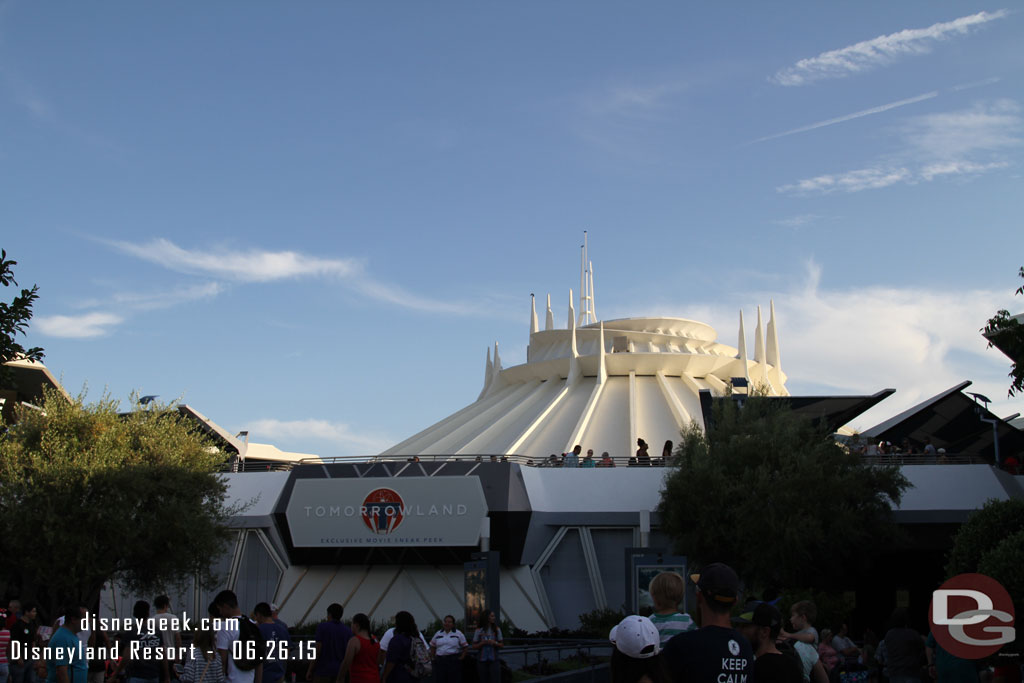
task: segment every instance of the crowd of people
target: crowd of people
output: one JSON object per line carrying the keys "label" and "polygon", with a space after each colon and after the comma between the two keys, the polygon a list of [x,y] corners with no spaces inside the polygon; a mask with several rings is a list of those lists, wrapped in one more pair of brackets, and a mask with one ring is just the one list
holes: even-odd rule
{"label": "crowd of people", "polygon": [[167,596],[156,597],[154,613],[148,601],[136,601],[130,622],[139,626],[112,633],[86,627],[96,622],[82,605],[67,606],[52,626],[39,626],[39,611],[34,604],[11,600],[6,611],[0,610],[0,683],[145,683],[293,683],[298,679],[315,683],[417,683],[428,676],[435,683],[461,683],[464,665],[475,663],[480,683],[500,683],[499,653],[505,642],[494,612],[484,612],[471,640],[456,628],[455,617],[447,614],[440,629],[427,641],[409,611],[399,611],[394,617],[394,625],[377,638],[372,632],[368,616],[359,612],[345,623],[343,607],[335,602],[328,606],[324,621],[317,625],[313,641],[292,640],[287,625],[278,618],[278,605],[261,601],[245,615],[233,591],[224,590],[213,599],[205,619],[182,620],[172,613]]}
{"label": "crowd of people", "polygon": [[819,632],[814,625],[818,610],[811,601],[798,601],[789,608],[789,630],[775,601],[751,600],[739,608],[740,583],[734,569],[716,562],[694,576],[700,627],[677,609],[685,587],[685,580],[675,573],[660,573],[649,584],[655,612],[649,617],[634,615],[625,618],[608,634],[614,649],[611,661],[611,683],[925,683],[933,679],[940,683],[1021,683],[1020,662],[988,668],[983,662],[958,658],[942,648],[930,632],[926,637],[912,628],[906,609],[895,609],[882,639],[867,632],[860,646],[850,638],[845,622]]}
{"label": "crowd of people", "polygon": [[[590,468],[601,468],[616,467],[616,459],[611,456],[608,451],[603,451],[598,458],[593,449],[587,449],[585,456],[582,445],[577,444],[572,451],[549,455],[547,459],[536,464],[532,459],[526,464],[544,467]],[[666,440],[660,457],[652,457],[649,451],[649,446],[644,439],[640,438],[636,441],[638,447],[634,455],[624,465],[631,467],[638,467],[663,466],[669,464],[672,458],[673,444],[671,440]]]}
{"label": "crowd of people", "polygon": [[[115,633],[87,628],[91,623],[83,606],[68,606],[51,627],[39,627],[37,606],[11,601],[6,614],[0,609],[0,683],[171,683],[287,683],[298,679],[321,683],[453,683],[462,683],[467,665],[480,683],[501,683],[500,651],[505,642],[494,612],[484,612],[470,640],[460,631],[452,614],[428,640],[419,629],[412,614],[403,610],[394,615],[394,626],[376,638],[367,614],[358,613],[345,622],[343,605],[331,603],[312,640],[292,642],[287,625],[278,618],[277,605],[261,602],[244,614],[233,591],[220,591],[208,608],[208,619],[194,621],[185,647],[180,624],[165,595],[154,599],[155,614],[147,601],[136,601],[131,618],[140,626]],[[926,638],[911,627],[906,609],[895,609],[883,638],[867,632],[860,645],[851,639],[845,622],[817,630],[817,609],[811,601],[797,601],[789,607],[788,625],[775,601],[750,600],[739,607],[740,582],[734,569],[715,562],[691,577],[695,585],[699,623],[680,609],[688,583],[677,572],[660,572],[649,585],[653,614],[626,616],[608,635],[613,648],[610,664],[611,683],[925,683],[933,678],[939,683],[1021,683],[1019,664],[989,671],[977,661],[959,659],[943,649],[930,632]]]}

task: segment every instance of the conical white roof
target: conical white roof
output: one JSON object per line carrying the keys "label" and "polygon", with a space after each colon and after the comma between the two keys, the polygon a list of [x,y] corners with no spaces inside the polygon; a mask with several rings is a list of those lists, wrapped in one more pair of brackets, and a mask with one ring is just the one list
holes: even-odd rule
{"label": "conical white roof", "polygon": [[571,450],[577,443],[599,456],[605,450],[618,459],[635,454],[637,437],[649,443],[651,457],[659,456],[665,440],[677,441],[680,430],[694,420],[701,424],[700,389],[708,389],[715,395],[724,395],[734,377],[750,377],[752,385],[761,383],[770,395],[788,395],[782,369],[768,362],[779,357],[774,311],[769,326],[770,353],[765,353],[759,324],[756,360],[750,361],[736,348],[719,343],[713,327],[690,319],[662,317],[630,318],[593,323],[577,328],[572,313],[568,317],[570,328],[538,330],[531,314],[527,363],[503,369],[495,347],[493,363],[489,355],[483,391],[475,402],[383,452],[383,456],[440,455],[520,455],[539,460]]}

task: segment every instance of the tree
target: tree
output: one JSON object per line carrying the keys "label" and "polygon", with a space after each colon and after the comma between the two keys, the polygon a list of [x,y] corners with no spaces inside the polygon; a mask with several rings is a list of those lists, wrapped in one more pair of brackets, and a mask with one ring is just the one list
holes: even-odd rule
{"label": "tree", "polygon": [[116,579],[131,591],[148,592],[198,575],[204,583],[212,582],[210,563],[223,553],[229,534],[226,523],[235,510],[225,508],[226,485],[216,472],[226,458],[173,408],[153,405],[120,415],[117,402],[106,396],[93,405],[47,390],[41,409],[22,408],[0,447],[0,571],[24,598],[34,598],[53,615],[53,609],[70,601],[93,605],[106,581]]}
{"label": "tree", "polygon": [[[1024,324],[1006,310],[1002,309],[996,312],[995,316],[989,319],[981,331],[989,340],[988,347],[996,346],[1006,354],[1012,361],[1011,371],[1009,375],[1011,383],[1008,393],[1009,398],[1020,392],[1024,392]],[[1024,295],[1024,285],[1015,290],[1015,295]],[[1024,279],[1024,267],[1020,267],[1019,276]]]}
{"label": "tree", "polygon": [[[946,568],[947,578],[966,573],[981,573],[998,581],[1007,591],[1013,600],[1015,613],[1019,615],[1024,611],[1024,574],[1020,571],[1024,563],[1024,530],[1021,526],[1021,521],[1024,517],[1024,499],[1009,499],[1004,501],[990,500],[979,510],[975,511],[959,529],[949,554]],[[1019,637],[1016,642],[1006,647],[1008,652],[1023,652],[1024,644]]]}
{"label": "tree", "polygon": [[[32,316],[32,307],[38,296],[38,287],[34,285],[31,289],[22,289],[20,294],[13,299],[11,303],[0,301],[0,386],[6,384],[9,372],[3,363],[21,358],[40,362],[44,356],[43,349],[39,347],[25,349],[17,340],[18,335],[24,335],[29,321]],[[6,250],[0,250],[0,285],[6,287],[18,284],[13,276],[13,268],[18,262],[6,259]]]}
{"label": "tree", "polygon": [[674,456],[674,470],[666,478],[658,509],[663,526],[680,552],[699,562],[722,561],[733,566],[748,583],[760,588],[783,587],[827,588],[839,585],[898,535],[890,512],[910,484],[895,467],[873,466],[838,445],[825,426],[793,414],[784,400],[754,396],[744,400],[718,402],[706,433],[696,423],[685,429]]}

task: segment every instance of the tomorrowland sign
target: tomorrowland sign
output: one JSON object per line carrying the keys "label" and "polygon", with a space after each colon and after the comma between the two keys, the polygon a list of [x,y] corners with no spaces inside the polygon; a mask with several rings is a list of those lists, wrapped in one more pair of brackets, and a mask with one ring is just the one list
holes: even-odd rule
{"label": "tomorrowland sign", "polygon": [[413,478],[380,478],[296,479],[285,513],[293,543],[296,547],[375,546],[475,546],[479,541],[481,522],[488,512],[479,478],[473,477],[417,477]]}

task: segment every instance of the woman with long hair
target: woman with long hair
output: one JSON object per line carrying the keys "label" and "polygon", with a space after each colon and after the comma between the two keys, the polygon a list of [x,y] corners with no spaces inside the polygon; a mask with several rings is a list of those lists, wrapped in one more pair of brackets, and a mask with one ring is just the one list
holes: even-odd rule
{"label": "woman with long hair", "polygon": [[413,617],[408,611],[401,611],[396,614],[393,635],[387,647],[384,670],[380,679],[385,683],[414,683],[419,680],[414,674],[412,654],[413,638],[419,638],[419,633]]}
{"label": "woman with long hair", "polygon": [[350,638],[347,645],[345,655],[340,667],[337,679],[338,683],[344,683],[346,673],[350,673],[350,683],[379,683],[380,679],[377,661],[380,648],[370,631],[370,623],[366,614],[358,613],[351,619],[351,628],[355,637]]}
{"label": "woman with long hair", "polygon": [[497,650],[503,647],[503,641],[501,629],[497,622],[496,616],[492,610],[487,610],[482,613],[481,623],[474,635],[472,648],[478,651],[478,667],[480,683],[500,683],[501,670]]}

